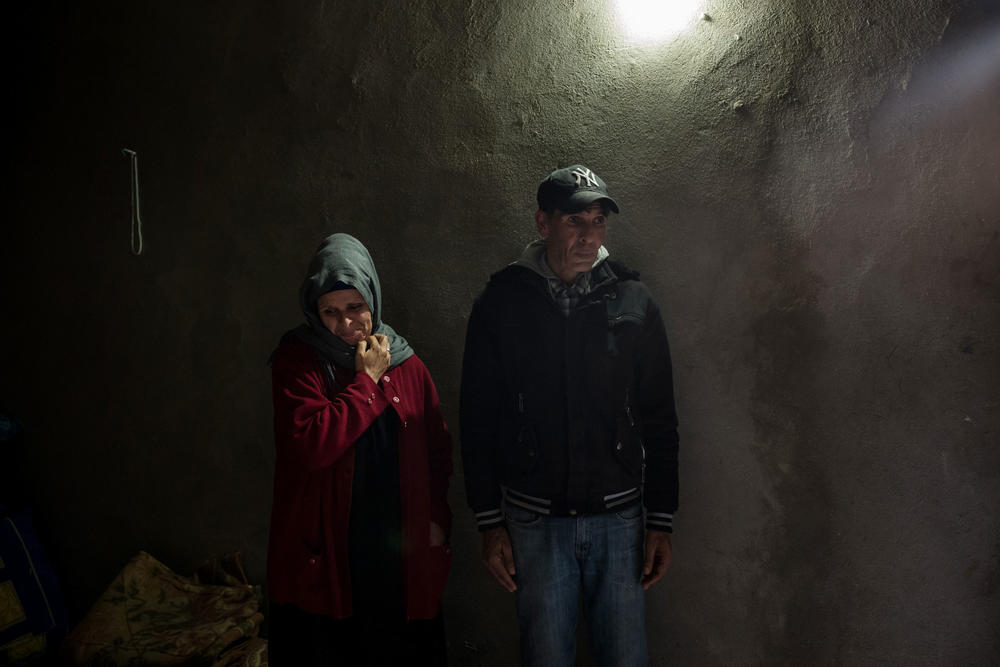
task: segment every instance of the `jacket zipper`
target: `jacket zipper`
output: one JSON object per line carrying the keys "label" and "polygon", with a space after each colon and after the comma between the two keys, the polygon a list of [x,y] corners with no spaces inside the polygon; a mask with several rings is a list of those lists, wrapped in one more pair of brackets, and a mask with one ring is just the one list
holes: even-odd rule
{"label": "jacket zipper", "polygon": [[625,389],[625,412],[630,426],[634,428],[635,424],[631,410],[630,402],[629,397],[629,389],[627,386]]}

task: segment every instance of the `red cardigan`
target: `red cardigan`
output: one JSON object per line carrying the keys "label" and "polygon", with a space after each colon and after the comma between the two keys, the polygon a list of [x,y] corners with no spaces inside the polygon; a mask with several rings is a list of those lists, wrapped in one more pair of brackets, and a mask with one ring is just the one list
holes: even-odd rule
{"label": "red cardigan", "polygon": [[450,534],[451,512],[447,502],[448,479],[452,471],[451,439],[443,419],[436,390],[425,364],[415,355],[385,373],[378,385],[366,374],[336,368],[340,391],[329,397],[323,371],[312,348],[294,338],[279,345],[272,358],[273,401],[276,455],[267,576],[268,598],[277,603],[294,603],[305,611],[342,618],[353,615],[347,541],[354,467],[354,442],[385,409],[394,409],[399,417],[398,445],[407,618],[429,619],[437,615],[450,563],[450,548],[429,546],[429,525],[432,520]]}

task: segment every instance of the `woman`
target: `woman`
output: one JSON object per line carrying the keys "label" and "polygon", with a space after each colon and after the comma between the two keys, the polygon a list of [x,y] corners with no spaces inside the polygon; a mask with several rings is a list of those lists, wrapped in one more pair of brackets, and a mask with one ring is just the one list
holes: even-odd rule
{"label": "woman", "polygon": [[440,603],[451,555],[446,542],[452,518],[446,497],[451,465],[451,443],[430,374],[403,337],[381,320],[382,295],[375,268],[366,247],[348,234],[333,234],[320,245],[299,292],[306,323],[286,333],[272,356],[273,395],[276,456],[268,567],[270,665],[276,667],[313,665],[445,664],[444,633]]}

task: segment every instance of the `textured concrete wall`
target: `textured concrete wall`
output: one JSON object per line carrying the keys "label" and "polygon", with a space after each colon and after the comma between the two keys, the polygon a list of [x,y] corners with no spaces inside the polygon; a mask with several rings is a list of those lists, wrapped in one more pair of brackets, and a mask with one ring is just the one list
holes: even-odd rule
{"label": "textured concrete wall", "polygon": [[[26,423],[29,447],[24,475],[75,612],[82,613],[126,559],[142,548],[183,572],[208,556],[240,548],[256,581],[263,580],[272,457],[267,357],[281,332],[297,323],[295,290],[317,240],[334,231],[352,232],[369,244],[383,278],[387,321],[406,334],[430,367],[454,425],[465,316],[487,277],[532,239],[533,188],[551,168],[581,160],[606,178],[624,209],[608,233],[611,252],[640,269],[667,314],[682,424],[682,494],[672,571],[648,596],[653,664],[995,664],[1000,658],[1000,348],[1000,12],[995,2],[894,0],[877,3],[718,0],[675,41],[646,47],[627,43],[604,0],[433,0],[426,2],[245,3],[239,9],[196,3],[117,3],[62,10],[41,6],[17,10],[6,41],[17,117],[3,247],[0,402]],[[515,661],[512,600],[486,578],[458,476],[454,485],[456,563],[446,602],[454,665],[507,665]],[[126,146],[139,152],[146,251],[130,256]]]}

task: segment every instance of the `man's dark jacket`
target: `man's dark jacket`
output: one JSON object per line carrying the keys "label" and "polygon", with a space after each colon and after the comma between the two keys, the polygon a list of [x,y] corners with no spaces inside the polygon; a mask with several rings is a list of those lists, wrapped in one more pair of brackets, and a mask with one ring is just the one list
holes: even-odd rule
{"label": "man's dark jacket", "polygon": [[494,274],[474,306],[468,323],[461,389],[461,439],[467,497],[482,530],[502,524],[501,500],[542,513],[560,516],[613,511],[644,500],[648,529],[671,531],[678,498],[677,464],[678,438],[669,347],[660,312],[637,273],[616,262],[604,261],[591,271],[592,290],[566,315],[552,298],[545,278],[525,266],[511,265]]}

